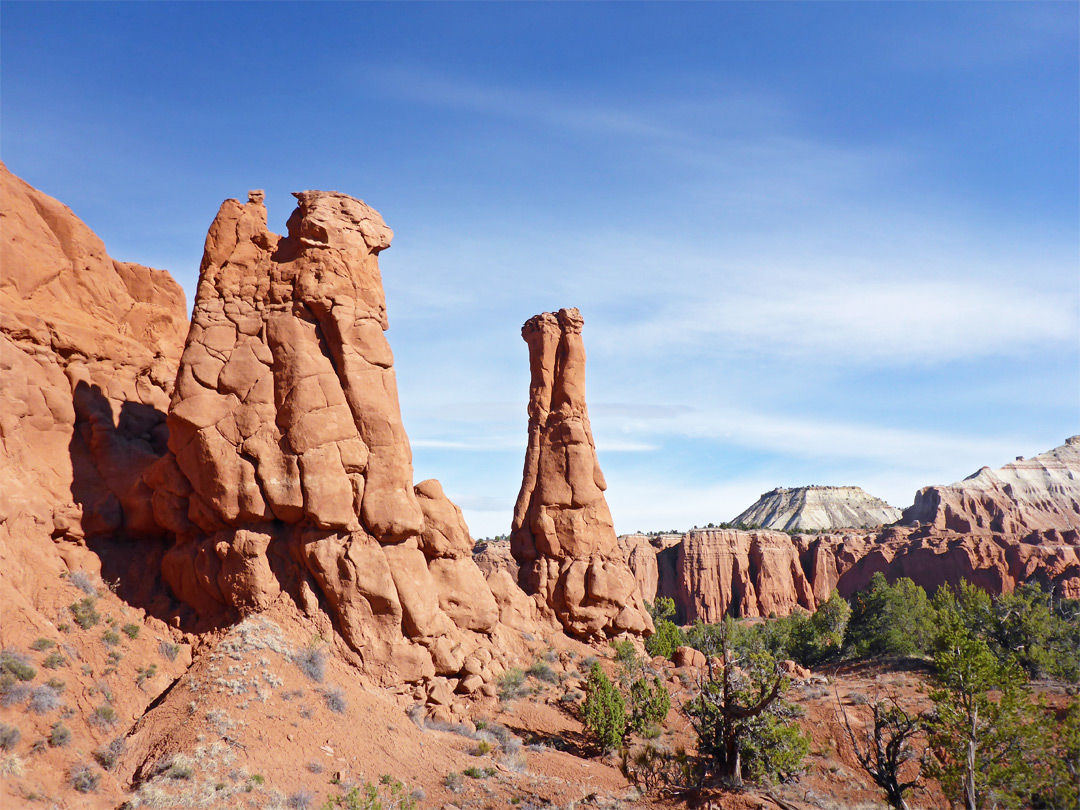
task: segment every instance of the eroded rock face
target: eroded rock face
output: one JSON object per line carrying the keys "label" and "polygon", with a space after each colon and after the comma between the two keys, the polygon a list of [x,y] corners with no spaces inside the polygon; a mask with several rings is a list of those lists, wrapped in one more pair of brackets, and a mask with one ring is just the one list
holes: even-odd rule
{"label": "eroded rock face", "polygon": [[577,309],[563,309],[556,313],[543,313],[526,321],[521,333],[529,348],[531,375],[529,413],[529,438],[522,485],[515,508],[511,537],[511,551],[520,568],[519,581],[526,592],[538,595],[570,633],[582,637],[652,632],[652,623],[641,602],[636,582],[619,551],[612,520],[604,495],[606,484],[598,462],[585,401],[585,353],[581,333],[584,321]]}
{"label": "eroded rock face", "polygon": [[387,316],[377,257],[393,237],[377,211],[341,193],[311,191],[299,193],[285,238],[268,231],[262,192],[252,192],[246,204],[230,199],[223,204],[207,236],[193,316],[168,414],[169,453],[148,472],[156,518],[176,534],[178,540],[163,562],[163,574],[175,593],[203,616],[263,609],[286,590],[310,614],[328,608],[343,638],[371,673],[389,680],[409,680],[458,672],[465,658],[497,630],[500,608],[471,556],[472,541],[460,512],[434,480],[413,486],[411,451],[400,417],[391,349],[384,335]]}
{"label": "eroded rock face", "polygon": [[1054,530],[1023,536],[998,534],[963,535],[924,528],[894,527],[877,532],[857,532],[792,536],[773,531],[693,530],[668,549],[641,540],[642,535],[620,538],[628,563],[637,577],[643,600],[650,602],[663,595],[675,600],[679,622],[717,621],[724,615],[744,617],[786,615],[799,608],[814,612],[836,589],[845,598],[867,587],[874,573],[882,571],[891,582],[906,576],[932,593],[941,585],[969,581],[992,593],[1010,592],[1023,582],[1036,581],[1052,586],[1066,598],[1080,598],[1080,542],[1075,531],[1058,532]]}
{"label": "eroded rock face", "polygon": [[832,530],[851,528],[873,528],[894,523],[900,519],[901,511],[856,486],[838,487],[809,486],[790,489],[779,488],[763,494],[753,505],[733,519],[733,524],[785,531]]}
{"label": "eroded rock face", "polygon": [[968,534],[1023,534],[1053,530],[1064,532],[1080,529],[1080,436],[1073,436],[1063,445],[1029,459],[1021,459],[996,470],[985,467],[962,481],[948,486],[926,486],[916,494],[914,504],[903,512],[904,525],[921,525]]}
{"label": "eroded rock face", "polygon": [[82,550],[88,538],[130,538],[162,535],[163,531],[148,507],[150,494],[141,473],[165,451],[165,415],[187,324],[184,292],[168,273],[111,259],[100,239],[64,205],[26,184],[0,164],[0,192],[3,239],[0,248],[0,433],[0,538],[6,549],[4,570],[10,573],[15,558],[24,558],[28,565],[55,567],[54,552],[78,566],[93,568],[100,564]]}

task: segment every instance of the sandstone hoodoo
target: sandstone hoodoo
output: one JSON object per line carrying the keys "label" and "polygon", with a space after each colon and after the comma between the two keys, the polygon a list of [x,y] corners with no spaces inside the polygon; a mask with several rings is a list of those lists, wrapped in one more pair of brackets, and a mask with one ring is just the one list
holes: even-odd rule
{"label": "sandstone hoodoo", "polygon": [[871,528],[894,523],[900,519],[902,512],[856,486],[831,487],[821,486],[810,486],[790,489],[778,488],[764,494],[750,507],[732,520],[733,524],[785,531],[832,530],[846,528]]}
{"label": "sandstone hoodoo", "polygon": [[1023,534],[1049,531],[1066,532],[1080,529],[1080,436],[1072,436],[1063,445],[1029,459],[1021,458],[996,470],[985,467],[962,481],[948,486],[932,486],[921,489],[916,495],[914,504],[903,512],[903,523],[910,525],[922,524],[938,529],[971,534]]}
{"label": "sandstone hoodoo", "polygon": [[604,494],[606,484],[598,462],[585,401],[585,354],[582,336],[583,319],[577,309],[563,309],[556,313],[542,313],[526,321],[521,333],[529,348],[531,375],[527,450],[522,485],[515,507],[511,536],[511,551],[520,568],[519,581],[527,593],[539,595],[568,631],[580,637],[651,632],[653,626],[639,595],[636,580],[622,557]]}
{"label": "sandstone hoodoo", "polygon": [[268,231],[262,192],[251,192],[247,203],[225,200],[207,236],[192,321],[168,413],[169,451],[148,473],[156,518],[177,537],[161,568],[173,592],[205,618],[228,617],[263,609],[286,591],[308,615],[333,624],[366,671],[388,681],[458,673],[469,656],[499,632],[499,606],[471,556],[472,541],[461,515],[434,480],[413,486],[411,451],[400,417],[392,354],[384,333],[388,323],[377,255],[391,244],[392,233],[378,213],[360,201],[336,192],[307,191],[295,195],[300,203],[288,222],[287,237]]}

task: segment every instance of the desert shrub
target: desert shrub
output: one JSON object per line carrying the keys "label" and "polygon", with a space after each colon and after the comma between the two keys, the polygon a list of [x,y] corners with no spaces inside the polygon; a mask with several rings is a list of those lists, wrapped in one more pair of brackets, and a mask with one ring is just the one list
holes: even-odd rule
{"label": "desert shrub", "polygon": [[30,648],[36,651],[44,651],[50,649],[55,646],[55,642],[44,637],[40,637],[31,643]]}
{"label": "desert shrub", "polygon": [[292,810],[307,810],[316,796],[313,792],[305,788],[301,788],[290,795],[287,800],[287,806]]}
{"label": "desert shrub", "polygon": [[96,792],[100,781],[100,775],[96,773],[89,767],[85,765],[75,765],[69,773],[69,780],[71,785],[77,792],[84,793]]}
{"label": "desert shrub", "polygon": [[636,660],[637,652],[632,642],[627,639],[613,640],[609,643],[614,651],[616,661],[621,664],[627,665],[631,664]]}
{"label": "desert shrub", "polygon": [[629,695],[629,706],[628,727],[631,731],[642,734],[652,727],[658,725],[664,721],[670,709],[670,695],[659,677],[654,677],[652,683],[643,675],[631,684]]}
{"label": "desert shrub", "polygon": [[600,749],[605,751],[618,749],[623,739],[627,724],[627,719],[624,700],[618,690],[607,677],[597,662],[590,671],[587,682],[585,703],[583,709],[583,720],[586,730]]}
{"label": "desert shrub", "polygon": [[9,648],[0,651],[0,672],[8,673],[21,681],[31,681],[36,675],[36,669],[31,665],[28,656]]}
{"label": "desert shrub", "polygon": [[303,673],[311,680],[318,683],[322,683],[325,675],[325,654],[319,649],[311,647],[299,651],[292,656],[292,660]]}
{"label": "desert shrub", "polygon": [[497,769],[493,767],[480,768],[472,765],[471,767],[464,769],[463,773],[471,778],[480,779],[488,778],[493,776],[497,773]]}
{"label": "desert shrub", "polygon": [[520,739],[516,736],[506,727],[498,723],[487,723],[484,730],[494,738],[498,743],[503,752],[509,755],[516,754],[521,748],[522,744]]}
{"label": "desert shrub", "polygon": [[403,783],[389,776],[383,776],[377,785],[365,781],[362,785],[353,788],[344,795],[329,795],[322,810],[334,810],[339,807],[343,810],[418,810],[417,802],[412,793]]}
{"label": "desert shrub", "polygon": [[115,646],[119,644],[121,639],[119,634],[109,628],[102,633],[102,642],[108,646]]}
{"label": "desert shrub", "polygon": [[672,622],[666,619],[656,619],[655,624],[655,633],[647,638],[645,642],[646,652],[652,657],[660,656],[668,659],[672,658],[677,648],[685,644],[685,637],[682,630]]}
{"label": "desert shrub", "polygon": [[332,686],[322,690],[323,698],[328,709],[337,714],[344,714],[347,708],[347,702],[342,689],[336,686]]}
{"label": "desert shrub", "polygon": [[484,756],[490,753],[495,748],[490,741],[486,739],[480,739],[472,753],[475,756]]}
{"label": "desert shrub", "polygon": [[89,596],[73,603],[69,607],[75,622],[83,629],[87,629],[101,623],[101,617],[96,608],[96,598]]}
{"label": "desert shrub", "polygon": [[524,686],[525,678],[525,673],[519,669],[509,669],[499,678],[498,685],[498,692],[500,699],[507,701],[516,699],[525,695],[528,692]]}
{"label": "desert shrub", "polygon": [[169,759],[159,771],[167,778],[175,780],[189,780],[194,774],[194,764],[189,758],[181,754],[176,754],[169,758]]}
{"label": "desert shrub", "polygon": [[122,632],[133,640],[137,638],[141,629],[139,625],[132,623],[127,623],[122,628]]}
{"label": "desert shrub", "polygon": [[72,736],[70,729],[61,722],[58,722],[52,726],[48,740],[49,745],[53,747],[62,747],[68,745]]}
{"label": "desert shrub", "polygon": [[107,770],[111,770],[125,751],[126,745],[125,741],[123,737],[118,737],[110,742],[108,746],[103,746],[92,754],[101,767]]}
{"label": "desert shrub", "polygon": [[320,774],[323,772],[324,768],[320,762],[314,760],[308,763],[307,768],[311,773],[316,774]]}
{"label": "desert shrub", "polygon": [[75,571],[69,577],[69,582],[83,592],[91,596],[97,596],[97,590],[90,576],[82,571]]}
{"label": "desert shrub", "polygon": [[12,750],[18,743],[21,738],[21,732],[17,727],[10,725],[0,723],[0,749],[7,751]]}
{"label": "desert shrub", "polygon": [[157,671],[156,664],[151,664],[146,667],[141,667],[137,669],[136,684],[140,685],[146,681],[155,677]]}
{"label": "desert shrub", "polygon": [[115,710],[107,704],[96,707],[87,720],[92,725],[101,728],[109,728],[117,722],[117,716]]}
{"label": "desert shrub", "polygon": [[650,742],[640,746],[624,748],[622,752],[621,769],[627,780],[648,793],[664,786],[686,787],[694,783],[696,775],[692,760],[683,748],[673,751],[662,745]]}
{"label": "desert shrub", "polygon": [[56,669],[66,665],[66,660],[62,654],[54,651],[48,654],[42,662],[43,667],[50,669]]}
{"label": "desert shrub", "polygon": [[549,683],[558,683],[558,677],[548,664],[542,661],[537,661],[530,666],[526,672],[526,675],[537,680]]}
{"label": "desert shrub", "polygon": [[9,707],[24,702],[30,698],[32,691],[30,687],[24,684],[16,683],[13,677],[9,675],[10,683],[5,682],[0,684],[0,704],[4,707]]}
{"label": "desert shrub", "polygon": [[159,642],[159,653],[165,658],[170,661],[174,661],[178,655],[179,649],[179,645],[162,640]]}
{"label": "desert shrub", "polygon": [[28,706],[29,710],[39,714],[45,714],[58,708],[61,704],[59,694],[57,690],[47,685],[41,685],[33,689]]}
{"label": "desert shrub", "polygon": [[460,773],[452,771],[447,773],[443,781],[445,787],[451,792],[456,794],[462,792],[464,788],[464,781]]}

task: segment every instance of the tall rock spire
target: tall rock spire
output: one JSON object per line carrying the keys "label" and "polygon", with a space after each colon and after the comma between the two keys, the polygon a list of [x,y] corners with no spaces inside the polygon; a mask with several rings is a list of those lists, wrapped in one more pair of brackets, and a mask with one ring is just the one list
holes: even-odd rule
{"label": "tall rock spire", "polygon": [[511,537],[511,550],[520,567],[520,582],[526,592],[539,595],[570,633],[583,637],[652,631],[652,624],[635,587],[634,579],[618,548],[612,518],[604,496],[606,484],[598,462],[585,401],[585,354],[582,336],[583,319],[577,309],[561,309],[557,314],[543,313],[527,320],[521,332],[529,348],[531,375],[529,407],[529,436],[522,485],[515,508]]}

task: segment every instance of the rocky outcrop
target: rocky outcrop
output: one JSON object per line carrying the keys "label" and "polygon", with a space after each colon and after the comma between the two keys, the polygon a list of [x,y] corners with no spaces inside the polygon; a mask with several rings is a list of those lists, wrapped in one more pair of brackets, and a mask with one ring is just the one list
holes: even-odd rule
{"label": "rocky outcrop", "polygon": [[1080,530],[1080,436],[1073,436],[1063,445],[1029,459],[1019,459],[995,471],[986,466],[962,481],[948,486],[932,486],[921,489],[916,495],[914,504],[903,512],[904,525],[922,525],[941,530],[980,535],[1001,534],[1023,535],[1051,530],[1066,532]]}
{"label": "rocky outcrop", "polygon": [[388,321],[377,256],[390,245],[392,234],[378,213],[360,201],[334,191],[296,193],[298,204],[284,237],[268,231],[262,192],[251,192],[247,203],[225,200],[207,236],[192,321],[168,413],[169,453],[147,473],[156,519],[177,536],[161,570],[174,593],[205,618],[242,614],[265,608],[286,592],[311,616],[326,612],[365,670],[383,679],[411,681],[459,672],[465,659],[499,633],[499,606],[471,554],[473,544],[459,509],[447,499],[436,480],[413,485],[410,446],[400,418],[392,354],[384,334]]}
{"label": "rocky outcrop", "polygon": [[527,320],[521,333],[529,348],[530,366],[529,435],[522,485],[515,508],[511,536],[511,550],[520,567],[519,581],[526,592],[538,595],[570,633],[582,637],[651,632],[652,623],[640,600],[636,582],[621,555],[604,493],[606,484],[598,462],[585,401],[585,355],[581,332],[584,321],[577,309],[563,309],[556,313],[544,313]]}
{"label": "rocky outcrop", "polygon": [[150,492],[140,476],[166,449],[165,415],[187,324],[184,293],[168,273],[111,259],[102,241],[66,206],[26,184],[0,164],[0,220],[4,236],[0,250],[0,489],[0,548],[5,576],[18,578],[23,570],[32,582],[33,572],[54,574],[66,565],[97,572],[101,562],[86,550],[87,540],[157,537],[164,533],[149,507]]}
{"label": "rocky outcrop", "polygon": [[866,587],[874,573],[882,571],[891,582],[906,576],[932,593],[941,585],[970,581],[992,593],[1010,592],[1022,582],[1039,581],[1067,598],[1080,598],[1080,544],[1074,531],[1062,533],[1055,530],[1021,537],[1016,535],[963,535],[924,528],[894,527],[882,531],[795,535],[771,531],[693,530],[672,547],[661,550],[649,543],[632,542],[633,536],[619,538],[646,602],[664,595],[675,600],[678,622],[715,621],[725,615],[744,617],[786,615],[797,609],[814,610],[836,590],[845,598]]}
{"label": "rocky outcrop", "polygon": [[790,489],[778,488],[763,494],[753,505],[733,519],[733,524],[785,531],[802,531],[833,530],[847,528],[871,528],[894,523],[900,519],[902,512],[856,486],[833,487],[810,486]]}

